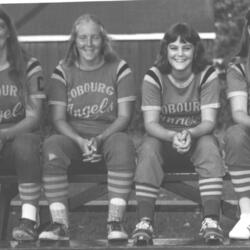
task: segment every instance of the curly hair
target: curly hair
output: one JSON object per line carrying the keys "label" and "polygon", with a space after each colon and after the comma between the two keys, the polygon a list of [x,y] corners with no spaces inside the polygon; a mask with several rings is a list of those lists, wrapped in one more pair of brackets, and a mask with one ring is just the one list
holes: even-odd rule
{"label": "curly hair", "polygon": [[205,68],[208,63],[208,62],[205,58],[205,50],[200,37],[198,33],[189,25],[186,23],[177,23],[170,27],[170,29],[165,33],[163,38],[161,41],[160,48],[155,62],[155,66],[158,67],[161,73],[167,74],[171,72],[172,68],[168,60],[168,45],[173,42],[174,42],[180,37],[181,42],[186,43],[191,43],[194,47],[194,56],[192,64],[192,71],[196,74],[200,72]]}
{"label": "curly hair", "polygon": [[94,22],[95,24],[99,26],[100,30],[100,34],[102,41],[101,55],[103,56],[105,61],[112,61],[117,58],[117,56],[112,47],[110,38],[108,36],[107,32],[104,27],[100,20],[95,16],[90,14],[84,14],[77,18],[72,27],[69,44],[64,61],[65,62],[67,66],[73,66],[75,62],[79,62],[79,53],[76,46],[76,39],[78,31],[78,28],[81,23],[85,21],[89,22],[90,21]]}

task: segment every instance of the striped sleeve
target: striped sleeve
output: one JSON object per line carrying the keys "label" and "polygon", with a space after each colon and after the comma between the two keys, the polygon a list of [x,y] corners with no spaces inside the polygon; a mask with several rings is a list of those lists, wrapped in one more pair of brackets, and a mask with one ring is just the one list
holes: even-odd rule
{"label": "striped sleeve", "polygon": [[218,74],[214,67],[210,66],[208,66],[201,74],[200,88],[201,100],[201,109],[210,108],[215,108],[215,109],[220,107],[220,85],[219,81]]}
{"label": "striped sleeve", "polygon": [[142,111],[146,111],[161,110],[162,102],[161,100],[162,96],[162,85],[161,76],[159,70],[155,67],[150,68],[144,77],[142,85],[142,108],[141,106]]}
{"label": "striped sleeve", "polygon": [[67,104],[67,85],[66,74],[61,64],[59,64],[55,69],[53,73],[52,72],[51,80],[49,84],[48,91],[48,101],[50,105],[61,105],[66,106]]}
{"label": "striped sleeve", "polygon": [[132,72],[128,64],[123,60],[119,61],[116,72],[117,86],[117,92],[118,98],[117,102],[119,103],[123,102],[134,101],[136,100],[136,89],[134,77]]}
{"label": "striped sleeve", "polygon": [[245,66],[242,64],[232,64],[234,63],[230,64],[229,65],[227,72],[227,97],[230,98],[237,96],[243,96],[247,97],[248,96],[247,83],[245,76]]}
{"label": "striped sleeve", "polygon": [[39,62],[36,58],[32,57],[33,58],[30,58],[27,64],[26,70],[27,82],[28,91],[31,98],[34,98],[43,99],[46,97],[45,92],[45,86],[43,73],[42,68]]}

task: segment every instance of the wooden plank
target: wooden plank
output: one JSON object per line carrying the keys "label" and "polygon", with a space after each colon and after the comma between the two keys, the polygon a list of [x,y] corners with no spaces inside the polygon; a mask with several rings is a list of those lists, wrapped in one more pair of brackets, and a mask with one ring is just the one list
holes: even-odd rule
{"label": "wooden plank", "polygon": [[0,249],[11,249],[15,248],[28,250],[33,249],[46,250],[51,249],[55,250],[59,249],[68,250],[99,250],[117,249],[121,250],[138,249],[142,249],[155,250],[159,249],[174,250],[212,250],[216,249],[231,250],[241,250],[250,248],[250,241],[238,242],[231,242],[226,239],[222,245],[207,245],[199,239],[193,238],[179,239],[181,238],[155,238],[153,246],[141,247],[133,246],[132,241],[133,240],[129,240],[127,244],[121,245],[114,245],[108,244],[107,239],[98,239],[94,241],[87,242],[75,241],[74,240],[62,242],[46,242],[42,241],[32,242],[24,243],[26,242],[18,242],[14,241],[6,242],[0,242]]}

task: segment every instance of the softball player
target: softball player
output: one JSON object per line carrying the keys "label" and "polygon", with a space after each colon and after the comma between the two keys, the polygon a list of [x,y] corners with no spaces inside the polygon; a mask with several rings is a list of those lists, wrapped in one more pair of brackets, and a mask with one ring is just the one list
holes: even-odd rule
{"label": "softball player", "polygon": [[250,239],[250,158],[249,154],[250,150],[250,133],[249,126],[250,128],[249,105],[249,79],[250,74],[249,67],[249,43],[250,21],[250,11],[247,11],[245,26],[242,35],[240,50],[237,56],[228,67],[227,74],[227,96],[230,101],[232,117],[235,124],[228,129],[225,136],[225,160],[228,167],[229,171],[236,195],[237,195],[240,209],[240,219],[229,233],[229,238],[234,239]]}
{"label": "softball player", "polygon": [[86,14],[79,17],[73,25],[69,49],[64,60],[60,62],[54,71],[49,89],[49,103],[51,107],[53,124],[58,133],[48,138],[44,143],[44,173],[43,177],[45,193],[48,200],[52,219],[52,223],[39,235],[39,239],[60,240],[69,240],[68,227],[69,225],[67,207],[68,184],[67,179],[67,171],[72,161],[95,163],[103,159],[107,166],[109,205],[109,209],[107,221],[108,241],[127,240],[128,236],[123,227],[123,218],[129,193],[130,193],[134,175],[135,163],[135,152],[133,144],[126,132],[127,128],[132,116],[133,105],[136,99],[135,92],[135,87],[131,70],[126,62],[118,58],[111,49],[110,42],[103,26],[95,16]]}
{"label": "softball player", "polygon": [[179,23],[172,26],[162,39],[158,58],[154,66],[149,69],[144,78],[142,88],[142,109],[144,117],[144,123],[147,134],[139,151],[135,182],[136,195],[138,203],[138,213],[139,221],[135,228],[132,237],[136,245],[145,245],[153,243],[153,226],[154,208],[158,193],[164,174],[164,167],[174,164],[168,160],[169,155],[175,154],[179,157],[190,158],[199,176],[199,186],[203,210],[203,219],[200,234],[207,242],[212,241],[221,242],[223,238],[223,233],[219,224],[220,204],[222,189],[222,179],[224,172],[222,160],[216,139],[212,134],[216,121],[216,114],[219,107],[219,95],[220,89],[217,74],[214,68],[206,63],[204,56],[204,50],[199,36],[195,30],[185,23]]}
{"label": "softball player", "polygon": [[28,56],[22,49],[17,39],[15,28],[8,14],[0,7],[0,152],[1,156],[0,163],[2,169],[8,172],[13,171],[17,174],[19,195],[22,203],[21,212],[21,218],[18,225],[13,228],[12,234],[14,239],[19,240],[35,240],[37,237],[37,230],[38,226],[37,217],[37,208],[40,195],[41,181],[40,150],[40,136],[33,131],[38,130],[42,108],[42,101],[45,97],[43,85],[43,78],[42,69],[37,59]]}

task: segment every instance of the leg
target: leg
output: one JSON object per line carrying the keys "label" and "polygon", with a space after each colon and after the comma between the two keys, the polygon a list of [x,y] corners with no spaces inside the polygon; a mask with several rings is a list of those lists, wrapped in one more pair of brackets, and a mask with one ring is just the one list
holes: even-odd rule
{"label": "leg", "polygon": [[135,165],[135,151],[133,143],[130,139],[127,134],[123,133],[116,133],[111,136],[104,142],[103,147],[103,154],[108,170],[108,191],[109,199],[108,226],[108,240],[127,240],[128,236],[123,229],[122,224],[127,203],[132,187],[134,177]]}
{"label": "leg", "polygon": [[39,135],[34,134],[24,134],[16,137],[7,148],[9,148],[12,155],[11,155],[14,167],[15,167],[18,179],[18,186],[20,198],[22,203],[21,214],[21,218],[20,222],[18,226],[14,228],[12,234],[14,239],[19,240],[33,240],[37,239],[38,215],[38,202],[40,197],[41,185],[41,175],[40,152],[40,146],[41,144]]}
{"label": "leg", "polygon": [[39,239],[52,240],[69,240],[68,231],[69,222],[68,215],[68,188],[67,171],[72,159],[76,158],[81,156],[80,150],[77,146],[72,140],[65,136],[61,135],[53,135],[44,141],[43,149],[44,161],[43,178],[45,195],[49,203],[49,207],[51,215],[52,220],[52,224],[44,231],[39,235]]}
{"label": "leg", "polygon": [[221,242],[223,239],[223,233],[219,225],[220,212],[221,206],[221,200],[223,185],[223,177],[225,173],[222,159],[216,139],[211,135],[206,135],[199,138],[195,145],[193,150],[191,159],[199,176],[199,186],[203,211],[203,221],[201,230],[200,234],[204,237],[205,241],[213,241],[215,240]]}
{"label": "leg", "polygon": [[143,142],[140,148],[138,156],[138,163],[136,171],[135,182],[136,196],[138,204],[138,215],[139,223],[137,224],[132,237],[134,240],[134,244],[139,245],[145,245],[152,244],[153,229],[152,225],[154,216],[155,202],[157,198],[160,186],[161,185],[164,173],[162,169],[163,160],[162,155],[162,143],[158,140],[152,137],[146,137]]}
{"label": "leg", "polygon": [[250,239],[250,230],[249,232],[250,224],[250,154],[249,156],[250,148],[250,134],[238,124],[229,128],[226,133],[225,138],[225,154],[226,158],[225,160],[228,167],[234,189],[238,199],[241,214],[238,222],[230,232],[229,235],[230,238],[239,239]]}

